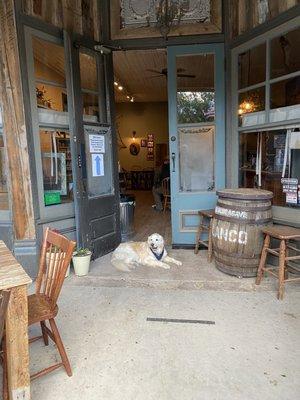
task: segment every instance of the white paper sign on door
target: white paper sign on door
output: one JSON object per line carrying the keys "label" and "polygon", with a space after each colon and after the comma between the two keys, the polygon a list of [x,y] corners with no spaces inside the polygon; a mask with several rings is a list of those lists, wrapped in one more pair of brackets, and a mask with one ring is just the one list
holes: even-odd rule
{"label": "white paper sign on door", "polygon": [[89,145],[90,153],[105,153],[105,137],[104,135],[90,134],[89,135]]}
{"label": "white paper sign on door", "polygon": [[101,153],[93,153],[91,158],[92,162],[92,173],[93,177],[105,176],[104,175],[104,165],[103,154]]}

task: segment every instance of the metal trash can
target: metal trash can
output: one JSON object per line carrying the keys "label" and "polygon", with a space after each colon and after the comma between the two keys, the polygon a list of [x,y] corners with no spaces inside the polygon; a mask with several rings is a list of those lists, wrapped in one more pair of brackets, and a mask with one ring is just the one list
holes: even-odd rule
{"label": "metal trash can", "polygon": [[121,194],[120,197],[120,218],[121,230],[122,242],[127,241],[134,235],[134,220],[135,200],[135,196],[130,194]]}

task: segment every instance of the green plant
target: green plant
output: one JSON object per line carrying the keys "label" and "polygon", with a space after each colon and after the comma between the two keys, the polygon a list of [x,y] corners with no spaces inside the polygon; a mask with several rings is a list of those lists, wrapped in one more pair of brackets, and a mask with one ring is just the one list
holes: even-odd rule
{"label": "green plant", "polygon": [[90,255],[91,253],[91,251],[87,248],[77,248],[75,252],[74,251],[73,256],[77,257]]}

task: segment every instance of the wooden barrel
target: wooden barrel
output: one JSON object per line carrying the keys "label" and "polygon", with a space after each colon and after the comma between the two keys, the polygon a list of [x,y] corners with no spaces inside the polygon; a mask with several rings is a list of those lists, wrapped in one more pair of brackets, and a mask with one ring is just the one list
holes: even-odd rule
{"label": "wooden barrel", "polygon": [[272,224],[272,215],[271,200],[273,196],[273,192],[256,189],[248,189],[240,188],[238,189],[226,189],[218,191],[218,200],[212,225],[213,248],[216,266],[221,271],[231,275],[242,277],[251,277],[256,276],[263,242],[263,235],[260,228]]}

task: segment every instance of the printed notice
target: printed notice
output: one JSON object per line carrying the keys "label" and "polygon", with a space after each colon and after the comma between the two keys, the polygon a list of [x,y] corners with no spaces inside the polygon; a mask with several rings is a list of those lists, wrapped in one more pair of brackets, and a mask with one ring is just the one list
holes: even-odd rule
{"label": "printed notice", "polygon": [[103,155],[102,153],[98,153],[94,154],[94,152],[91,156],[92,164],[92,173],[93,177],[105,176],[104,175],[104,164]]}
{"label": "printed notice", "polygon": [[90,134],[89,135],[89,145],[90,153],[105,153],[105,137],[104,135]]}

